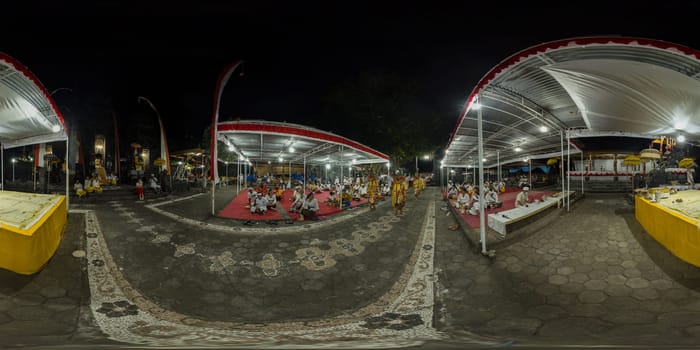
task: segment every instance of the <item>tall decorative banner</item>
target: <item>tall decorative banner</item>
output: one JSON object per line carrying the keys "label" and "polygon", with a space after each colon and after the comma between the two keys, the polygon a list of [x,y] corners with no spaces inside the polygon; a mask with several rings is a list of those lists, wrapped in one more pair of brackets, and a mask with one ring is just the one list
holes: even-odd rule
{"label": "tall decorative banner", "polygon": [[210,157],[211,155],[210,164],[210,179],[215,183],[218,178],[218,167],[217,160],[218,162],[217,142],[216,138],[219,113],[220,102],[223,90],[230,77],[237,67],[243,63],[243,61],[237,61],[237,62],[230,64],[223,70],[218,79],[214,96],[212,121],[211,128],[211,141],[210,139],[211,146]]}
{"label": "tall decorative banner", "polygon": [[44,143],[40,143],[42,144],[37,144],[35,147],[34,162],[34,166],[37,167],[44,167],[44,159],[46,151],[46,144]]}
{"label": "tall decorative banner", "polygon": [[143,101],[147,103],[155,112],[158,118],[159,125],[160,129],[160,158],[165,161],[166,171],[169,176],[171,173],[169,154],[167,143],[167,139],[160,114],[151,101],[144,97],[140,96],[138,98],[139,102]]}

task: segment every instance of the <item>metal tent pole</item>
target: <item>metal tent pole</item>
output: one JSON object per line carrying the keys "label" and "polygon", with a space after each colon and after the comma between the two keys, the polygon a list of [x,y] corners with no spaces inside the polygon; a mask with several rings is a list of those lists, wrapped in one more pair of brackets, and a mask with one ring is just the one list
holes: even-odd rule
{"label": "metal tent pole", "polygon": [[532,162],[530,156],[528,156],[528,185],[530,188],[530,190],[534,190],[534,187],[531,180],[531,169],[532,165],[531,164]]}
{"label": "metal tent pole", "polygon": [[4,144],[0,144],[0,191],[4,191],[5,187],[4,186]]}
{"label": "metal tent pole", "polygon": [[563,165],[564,161],[564,137],[563,130],[560,130],[561,148],[561,157],[559,165],[560,169],[561,176],[560,178],[562,190],[561,191],[563,196],[565,192],[564,181],[564,169]]}
{"label": "metal tent pole", "polygon": [[340,189],[339,194],[341,206],[341,210],[342,208],[342,195],[344,191],[343,171],[343,147],[344,146],[340,145],[340,155],[339,160],[340,158],[340,165],[339,163],[340,169]]}
{"label": "metal tent pole", "polygon": [[[486,239],[485,216],[484,210],[485,206],[485,200],[483,188],[484,187],[483,180],[483,138],[482,115],[482,108],[477,109],[478,121],[478,144],[479,166],[479,206],[480,238],[481,242],[482,254],[486,254]],[[481,99],[477,96],[479,103]]]}
{"label": "metal tent pole", "polygon": [[306,193],[306,156],[304,156],[303,161],[303,193]]}
{"label": "metal tent pole", "polygon": [[567,194],[567,212],[571,211],[570,210],[570,169],[571,171],[570,162],[570,130],[567,129],[567,187],[566,185],[567,189],[566,188]]}
{"label": "metal tent pole", "polygon": [[[66,181],[65,185],[66,197],[66,208],[70,210],[70,206],[69,179],[70,175],[69,170],[69,161],[68,157],[69,147],[69,140],[67,137],[66,142],[66,150],[65,163]],[[14,173],[13,171],[13,175],[14,177]]]}
{"label": "metal tent pole", "polygon": [[[583,195],[584,193],[584,178],[585,177],[581,176],[581,191]],[[583,152],[582,149],[580,153],[581,155],[581,169],[583,169],[584,168],[583,163],[584,161]]]}
{"label": "metal tent pole", "polygon": [[499,184],[502,180],[501,168],[500,163],[500,152],[501,151],[497,150],[497,182],[499,182]]}

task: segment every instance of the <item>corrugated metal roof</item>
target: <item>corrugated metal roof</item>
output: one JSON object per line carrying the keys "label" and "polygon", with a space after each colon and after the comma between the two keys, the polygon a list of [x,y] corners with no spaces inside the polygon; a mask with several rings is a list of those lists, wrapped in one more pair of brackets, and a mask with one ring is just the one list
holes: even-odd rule
{"label": "corrugated metal roof", "polygon": [[[700,72],[700,52],[677,44],[648,39],[615,37],[590,37],[569,39],[543,44],[526,49],[506,59],[486,74],[473,90],[454,130],[442,161],[445,166],[467,166],[469,159],[476,159],[478,155],[477,120],[477,110],[472,108],[478,94],[482,107],[485,166],[494,166],[496,158],[517,160],[526,157],[536,157],[560,151],[562,134],[567,129],[587,128],[587,123],[601,118],[585,120],[576,102],[581,102],[580,96],[574,96],[551,74],[543,68],[556,66],[563,63],[590,60],[609,60],[644,63],[679,73],[696,80]],[[569,78],[585,86],[587,77],[578,77],[574,71]],[[615,125],[615,131],[625,131],[624,122],[608,122],[604,125]],[[700,124],[697,116],[690,116],[690,123]],[[592,130],[605,131],[593,124]],[[617,96],[604,96],[608,102]],[[630,118],[645,118],[645,115],[635,115]],[[539,131],[540,126],[547,126],[547,131]],[[602,97],[607,91],[597,91]],[[589,102],[596,97],[586,96]],[[651,139],[659,134],[648,134]],[[650,117],[649,123],[657,122]]]}
{"label": "corrugated metal roof", "polygon": [[[68,139],[64,121],[60,113],[51,99],[49,94],[37,78],[25,67],[10,56],[0,53],[0,107],[0,141],[5,148],[17,147],[23,145],[63,140]],[[54,131],[57,126],[59,131]]]}

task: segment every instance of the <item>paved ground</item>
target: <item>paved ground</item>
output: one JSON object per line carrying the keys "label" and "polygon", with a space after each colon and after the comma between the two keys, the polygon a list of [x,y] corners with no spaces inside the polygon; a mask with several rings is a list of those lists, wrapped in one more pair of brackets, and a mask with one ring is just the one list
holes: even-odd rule
{"label": "paved ground", "polygon": [[436,266],[442,270],[439,286],[442,314],[436,328],[455,334],[475,333],[486,336],[504,337],[528,344],[623,344],[698,345],[700,333],[700,269],[679,261],[643,231],[634,218],[634,208],[620,195],[593,194],[577,202],[570,214],[564,213],[534,235],[497,251],[496,259],[489,260],[473,255],[462,236],[445,230],[438,223]]}
{"label": "paved ground", "polygon": [[[210,195],[191,193],[138,202],[127,196],[74,204],[60,250],[44,270],[33,276],[20,276],[0,270],[0,337],[4,346],[59,345],[87,346],[125,344],[184,346],[227,344],[267,344],[269,340],[308,344],[320,341],[338,346],[404,346],[441,347],[579,345],[696,345],[700,334],[700,269],[680,262],[646,234],[636,222],[632,206],[620,195],[588,194],[573,205],[571,213],[556,211],[534,232],[498,248],[493,260],[475,254],[462,232],[448,230],[455,217],[445,216],[437,189],[430,187],[418,201],[411,197],[404,217],[394,217],[386,201],[375,211],[356,209],[331,220],[293,225],[260,223],[251,227],[232,221],[210,217]],[[217,203],[224,204],[234,194],[217,191]],[[74,250],[87,251],[87,257],[73,257]]]}
{"label": "paved ground", "polygon": [[[195,317],[212,320],[256,323],[326,318],[348,313],[381,297],[395,282],[407,263],[420,231],[411,229],[421,226],[428,201],[412,201],[408,210],[422,214],[403,217],[400,223],[383,210],[368,212],[360,219],[341,225],[294,224],[294,233],[278,232],[280,228],[263,222],[259,224],[263,232],[253,236],[213,230],[204,226],[196,227],[163,220],[160,214],[144,208],[142,203],[111,203],[96,210],[109,248],[130,284],[164,308]],[[188,207],[201,207],[211,200],[207,195],[167,205],[165,210],[178,212]],[[227,225],[241,225],[229,221]]]}

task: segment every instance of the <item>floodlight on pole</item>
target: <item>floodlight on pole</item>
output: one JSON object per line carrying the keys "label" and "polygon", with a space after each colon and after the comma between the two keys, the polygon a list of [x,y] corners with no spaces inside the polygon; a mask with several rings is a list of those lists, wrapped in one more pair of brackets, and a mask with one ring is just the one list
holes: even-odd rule
{"label": "floodlight on pole", "polygon": [[12,161],[12,170],[13,168],[12,177],[12,181],[14,184],[15,180],[15,164],[17,161],[17,159],[16,158],[12,158],[11,163]]}

